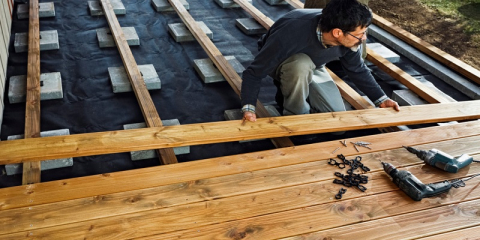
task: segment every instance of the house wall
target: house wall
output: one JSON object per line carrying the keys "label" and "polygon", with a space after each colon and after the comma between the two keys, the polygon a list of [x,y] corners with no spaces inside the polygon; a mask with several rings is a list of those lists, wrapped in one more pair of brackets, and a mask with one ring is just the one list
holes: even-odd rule
{"label": "house wall", "polygon": [[8,46],[10,41],[11,27],[12,20],[13,0],[0,0],[0,103],[0,127],[3,119],[4,101],[5,90],[6,76],[8,55]]}

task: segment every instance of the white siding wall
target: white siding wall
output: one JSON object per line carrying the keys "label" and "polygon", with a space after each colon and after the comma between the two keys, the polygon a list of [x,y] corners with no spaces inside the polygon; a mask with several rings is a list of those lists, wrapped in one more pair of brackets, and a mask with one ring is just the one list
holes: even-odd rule
{"label": "white siding wall", "polygon": [[13,4],[13,0],[0,0],[0,127],[3,119],[4,101],[5,88],[6,76],[7,62],[8,56],[8,47],[10,38],[11,30],[12,16]]}

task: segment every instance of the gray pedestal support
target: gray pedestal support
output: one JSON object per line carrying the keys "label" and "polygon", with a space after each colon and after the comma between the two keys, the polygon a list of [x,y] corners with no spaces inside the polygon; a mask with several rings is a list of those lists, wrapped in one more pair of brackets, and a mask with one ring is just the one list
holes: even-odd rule
{"label": "gray pedestal support", "polygon": [[[195,40],[194,36],[191,33],[187,28],[184,23],[171,23],[173,24],[168,24],[168,28],[169,32],[175,40],[176,42],[180,42],[193,41]],[[207,27],[203,21],[197,21],[198,24],[204,33],[211,39],[213,39],[213,34],[209,28]]]}
{"label": "gray pedestal support", "polygon": [[251,35],[262,34],[267,32],[268,31],[253,18],[242,18],[240,19],[236,19],[236,23],[235,23],[238,28],[247,35]]}
{"label": "gray pedestal support", "polygon": [[[386,47],[384,46],[380,43],[366,43],[367,47],[374,51],[374,52],[378,54],[382,57],[386,59],[392,63],[398,63],[400,60],[400,56]],[[372,65],[374,64],[366,60],[367,65]]]}
{"label": "gray pedestal support", "polygon": [[[159,12],[167,12],[174,11],[173,7],[171,5],[168,1],[169,0],[151,0],[151,4],[156,11]],[[180,2],[184,7],[187,10],[189,10],[189,3],[185,0],[180,0]]]}
{"label": "gray pedestal support", "polygon": [[[124,67],[109,67],[108,70],[113,90],[114,93],[129,92],[133,91],[130,81],[128,78],[126,71]],[[143,77],[146,86],[148,90],[152,90],[161,89],[161,81],[152,63],[147,65],[138,65],[139,70]]]}
{"label": "gray pedestal support", "polygon": [[[156,158],[157,154],[155,150],[144,150],[140,151],[136,151],[130,152],[131,156],[131,160],[134,161],[147,159]],[[190,153],[190,147],[188,146],[182,146],[184,147],[179,147],[173,148],[175,155],[187,154]],[[146,128],[146,124],[144,123],[136,123],[132,124],[128,124],[124,125],[124,130],[131,129]],[[180,125],[178,119],[171,119],[169,120],[162,120],[162,124],[165,126],[169,126]]]}
{"label": "gray pedestal support", "polygon": [[[49,17],[53,17],[55,16],[55,12],[54,3],[52,2],[46,2],[44,3],[39,3],[39,18]],[[20,19],[28,19],[29,17],[29,5],[27,4],[19,4],[17,10],[17,18]]]}
{"label": "gray pedestal support", "polygon": [[[225,78],[223,76],[213,63],[211,59],[207,58],[209,59],[198,59],[194,60],[194,67],[197,72],[205,83],[211,83],[216,82],[225,81]],[[245,69],[241,63],[233,56],[225,56],[225,57],[239,75],[241,75]]]}
{"label": "gray pedestal support", "polygon": [[[88,7],[91,15],[93,16],[97,16],[104,15],[104,13],[101,4],[100,6],[100,1],[88,1]],[[116,15],[124,15],[126,14],[126,10],[124,5],[123,4],[120,0],[111,0],[110,2]]]}
{"label": "gray pedestal support", "polygon": [[[115,47],[116,45],[110,30],[109,28],[98,28],[100,29],[96,29],[98,42],[99,42],[99,47],[102,48],[111,47]],[[126,40],[129,46],[136,46],[140,45],[139,37],[138,36],[134,27],[122,27],[122,30],[124,34]]]}
{"label": "gray pedestal support", "polygon": [[[59,45],[58,36],[57,30],[50,30],[46,31],[40,31],[40,49],[41,51],[48,50],[52,50],[59,49]],[[16,33],[15,36],[14,44],[15,52],[19,53],[22,52],[27,52],[28,50],[28,33]]]}
{"label": "gray pedestal support", "polygon": [[[73,166],[73,158],[65,158],[63,159],[47,160],[41,162],[41,171],[46,170],[59,168]],[[58,129],[60,130],[45,131],[40,133],[41,138],[42,137],[57,136],[70,135],[69,129]],[[7,175],[10,175],[22,173],[23,169],[23,164],[19,163],[20,164],[11,164],[5,165]],[[23,139],[25,135],[21,134],[23,135],[18,135],[8,136],[7,140]]]}
{"label": "gray pedestal support", "polygon": [[[241,6],[236,3],[232,0],[215,0],[215,1],[220,7],[225,8],[240,8]],[[251,4],[252,4],[252,0],[248,0],[246,1],[250,3]]]}
{"label": "gray pedestal support", "polygon": [[[41,86],[40,89],[40,100],[62,99],[63,97],[62,81],[60,72],[55,72],[53,73],[44,73],[40,75]],[[8,94],[8,97],[11,104],[15,103],[26,102],[26,89],[27,75],[11,76],[10,79]]]}

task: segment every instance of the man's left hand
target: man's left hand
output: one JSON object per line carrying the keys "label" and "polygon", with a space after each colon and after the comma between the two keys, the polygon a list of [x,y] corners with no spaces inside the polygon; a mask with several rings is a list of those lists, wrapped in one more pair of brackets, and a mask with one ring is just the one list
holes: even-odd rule
{"label": "man's left hand", "polygon": [[393,107],[396,111],[400,111],[400,108],[397,102],[391,99],[388,99],[386,100],[379,105],[380,108],[384,108]]}

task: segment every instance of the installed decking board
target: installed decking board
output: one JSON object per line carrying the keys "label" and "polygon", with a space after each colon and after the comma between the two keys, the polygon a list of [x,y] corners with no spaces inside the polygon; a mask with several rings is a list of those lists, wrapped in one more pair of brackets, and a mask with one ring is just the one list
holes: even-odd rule
{"label": "installed decking board", "polygon": [[458,230],[431,236],[429,236],[424,238],[420,238],[418,239],[427,240],[438,240],[442,239],[455,240],[479,239],[480,239],[480,222],[478,226]]}
{"label": "installed decking board", "polygon": [[[382,227],[383,223],[389,224],[392,216],[401,217],[417,211],[420,218],[433,212],[440,208],[445,208],[463,201],[469,201],[473,203],[479,203],[480,191],[476,186],[480,183],[479,179],[472,181],[470,185],[464,188],[455,190],[450,193],[435,197],[422,202],[414,202],[402,192],[396,188],[384,172],[378,179],[371,180],[373,186],[382,185],[384,192],[378,192],[374,189],[368,189],[366,194],[349,187],[341,201],[337,201],[333,196],[335,190],[340,189],[339,185],[325,182],[323,186],[319,183],[315,186],[300,186],[290,192],[285,192],[285,196],[272,195],[268,203],[268,196],[263,207],[267,208],[284,203],[292,209],[270,214],[215,224],[202,227],[192,227],[187,230],[157,235],[145,239],[235,239],[239,236],[243,236],[243,239],[274,239],[298,235],[333,228],[340,228],[344,230],[339,234],[321,234],[310,236],[306,234],[297,239],[304,237],[308,239],[374,239],[377,233],[379,239],[384,239],[385,235],[394,236],[389,239],[405,239],[401,234],[404,230],[401,224],[395,226],[393,231]],[[468,226],[480,219],[472,208],[468,215],[451,225],[445,224],[444,231],[448,231],[450,227],[461,227]],[[422,231],[429,232],[428,228],[423,225],[432,226],[436,224],[434,220],[421,225]],[[253,206],[258,201],[264,200],[258,197],[251,201]],[[305,207],[298,207],[297,203],[304,201]],[[409,227],[418,227],[420,223],[416,222]],[[406,225],[409,217],[403,217]],[[465,219],[470,219],[470,221],[461,222]],[[442,226],[435,226],[438,230]],[[367,234],[360,234],[367,231]],[[441,177],[436,180],[441,181]],[[361,227],[357,225],[367,225]],[[383,228],[380,232],[378,228]]]}
{"label": "installed decking board", "polygon": [[[196,22],[184,7],[179,0],[169,0],[170,3],[192,34],[208,55],[214,64],[230,85],[236,94],[240,96],[242,80],[235,70],[213,43],[206,35]],[[276,147],[289,147],[294,145],[289,138],[272,138],[271,140]],[[260,117],[269,117],[270,115],[261,102],[257,100],[257,115]]]}
{"label": "installed decking board", "polygon": [[[137,194],[125,199],[115,199],[108,195],[86,200],[100,213],[109,211],[101,206],[111,204],[112,199],[117,201],[120,208],[135,208],[149,205],[151,210],[128,214],[120,213],[116,216],[92,220],[83,219],[82,204],[77,204],[72,210],[79,209],[79,214],[58,212],[58,218],[72,217],[81,222],[68,224],[55,221],[55,214],[38,211],[40,221],[45,219],[42,215],[48,215],[50,220],[57,226],[38,229],[27,229],[35,236],[63,239],[105,238],[134,238],[186,229],[191,229],[197,233],[197,237],[216,239],[232,231],[244,232],[244,229],[233,229],[229,226],[232,220],[246,221],[257,230],[247,234],[260,239],[283,237],[313,231],[304,226],[315,226],[314,230],[331,228],[374,219],[385,218],[415,211],[431,210],[443,206],[480,198],[480,188],[476,187],[480,180],[470,181],[468,187],[452,190],[447,194],[431,198],[416,204],[396,187],[384,172],[369,174],[368,190],[365,194],[350,187],[343,201],[336,201],[333,196],[340,186],[330,183],[332,179],[308,184],[280,188],[225,198],[216,198],[202,202],[170,207],[151,203],[163,203],[162,199],[155,201],[144,200],[144,195]],[[439,181],[455,177],[451,174],[437,170],[429,170],[421,165],[407,168],[418,177],[427,181]],[[468,176],[480,170],[480,165],[473,165],[460,171],[460,176]],[[322,169],[326,171],[331,170],[331,176],[336,169],[327,164],[325,159]],[[214,232],[206,225],[217,224],[225,226]],[[296,228],[277,229],[285,225],[285,221],[291,224],[296,223]],[[376,166],[378,172],[382,168],[378,160]],[[476,217],[476,222],[480,217],[474,213],[467,217]],[[160,239],[169,239],[173,237],[156,236]],[[474,141],[469,141],[473,146],[478,140],[478,136]],[[323,218],[313,220],[314,214]],[[405,151],[400,156],[410,154]],[[252,183],[253,189],[258,184]],[[61,205],[69,210],[68,206]],[[202,229],[204,225],[208,229]]]}
{"label": "installed decking board", "polygon": [[[0,219],[5,219],[0,227],[0,235],[18,231],[29,230],[82,221],[170,207],[248,194],[279,188],[290,188],[299,191],[295,186],[302,184],[308,184],[300,188],[307,188],[318,189],[315,194],[325,196],[324,201],[329,201],[338,189],[338,185],[329,184],[334,177],[332,173],[339,170],[326,163],[327,159],[318,160],[314,162],[237,174],[173,184],[160,187],[124,192],[55,203],[40,205],[33,208],[27,207],[11,210],[4,210],[0,212]],[[449,173],[437,171],[432,174],[425,173],[425,169],[417,157],[402,148],[392,150],[360,155],[364,164],[373,170],[367,174],[372,181],[366,185],[370,190],[365,193],[370,194],[395,190],[390,181],[379,183],[374,182],[385,177],[379,160],[393,156],[397,158],[393,161],[389,161],[398,166],[417,164],[415,168],[408,168],[412,173],[426,182],[442,180],[453,176]],[[480,146],[476,147],[476,142],[480,141],[480,135],[475,137],[465,138],[421,146],[421,148],[428,148],[434,146],[455,155],[462,153],[474,154],[480,152]],[[458,173],[462,176],[468,176],[480,170],[480,165],[475,165]],[[345,199],[365,195],[355,190],[345,195]],[[14,216],[22,216],[21,220]],[[267,196],[274,193],[266,193]],[[320,185],[316,182],[322,181]],[[232,188],[233,183],[236,187]]]}
{"label": "installed decking board", "polygon": [[312,114],[265,118],[259,118],[255,123],[247,122],[243,126],[240,120],[181,125],[177,126],[151,127],[152,128],[80,134],[65,136],[48,137],[40,139],[26,139],[0,142],[0,164],[8,164],[34,160],[42,160],[84,156],[172,147],[195,145],[232,141],[290,136],[309,134],[374,128],[403,125],[480,119],[480,101],[466,101],[462,102],[423,105],[402,107],[401,111],[396,111],[391,108],[383,108],[341,112]]}
{"label": "installed decking board", "polygon": [[480,84],[480,71],[447,53],[441,50],[412,34],[388,21],[380,16],[373,14],[373,18],[372,22],[383,29],[392,34],[430,56],[445,65],[456,71],[475,82]]}
{"label": "installed decking board", "polygon": [[[121,56],[123,63],[132,87],[144,117],[147,127],[159,127],[163,126],[161,120],[151,97],[149,93],[131,50],[126,40],[112,6],[109,0],[101,0],[101,4],[111,30],[114,39]],[[172,148],[168,148],[164,149],[158,149],[157,152],[161,162],[165,165],[179,162],[178,161]]]}
{"label": "installed decking board", "polygon": [[[332,151],[341,144],[337,141],[326,142],[245,154],[208,159],[185,163],[118,172],[64,180],[0,189],[0,208],[4,210],[68,200],[109,194],[113,193],[193,181],[200,179],[217,177],[291,165],[311,162],[337,156]],[[368,141],[374,143],[373,150],[366,149],[362,150],[364,154],[394,149],[406,145],[436,143],[442,141],[458,139],[480,135],[480,122],[476,121],[447,126],[434,127],[348,139],[345,141]],[[436,145],[453,155],[459,155],[465,150],[450,143],[446,145]],[[357,151],[352,147],[342,149],[341,153],[348,157],[358,155]],[[426,149],[434,145],[426,145]],[[395,138],[397,141],[388,141]],[[392,159],[388,155],[386,159]]]}
{"label": "installed decking board", "polygon": [[[27,80],[26,87],[26,98],[25,127],[24,134],[26,139],[31,138],[40,138],[40,81],[40,47],[39,14],[39,5],[38,0],[31,0],[29,4],[29,21],[28,54]],[[41,173],[41,162],[37,161],[38,162],[24,162],[23,167],[22,184],[27,184],[40,182],[41,178],[40,171]]]}

